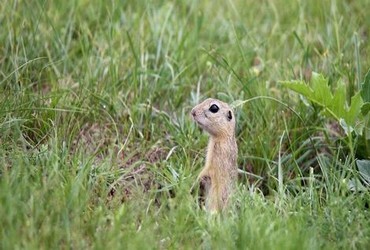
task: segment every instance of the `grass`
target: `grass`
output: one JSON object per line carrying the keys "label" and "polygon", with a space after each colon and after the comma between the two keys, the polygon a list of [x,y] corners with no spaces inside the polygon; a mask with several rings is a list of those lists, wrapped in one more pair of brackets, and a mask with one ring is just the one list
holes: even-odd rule
{"label": "grass", "polygon": [[[261,1],[173,1],[15,1],[5,0],[0,9],[0,200],[0,249],[92,248],[97,249],[195,248],[290,249],[366,249],[370,246],[369,192],[351,192],[348,185],[360,177],[355,165],[357,141],[349,141],[335,122],[322,116],[316,106],[306,106],[298,96],[279,85],[278,80],[309,79],[312,71],[319,72],[329,78],[332,88],[340,77],[346,83],[348,98],[358,91],[365,74],[370,67],[369,19],[365,1]],[[190,119],[189,110],[204,98],[215,97],[225,101],[246,100],[260,96],[269,96],[251,101],[237,109],[237,138],[239,146],[238,166],[245,174],[241,173],[235,206],[227,213],[217,216],[210,216],[197,206],[196,194],[190,191],[203,164],[207,138]]]}

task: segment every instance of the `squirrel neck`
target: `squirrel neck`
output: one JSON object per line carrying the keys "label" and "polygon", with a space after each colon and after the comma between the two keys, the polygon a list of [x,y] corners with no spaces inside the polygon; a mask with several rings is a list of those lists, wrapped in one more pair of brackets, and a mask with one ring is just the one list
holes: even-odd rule
{"label": "squirrel neck", "polygon": [[227,144],[227,143],[235,141],[235,133],[226,133],[226,132],[217,136],[213,135],[211,135],[210,134],[209,143],[223,143]]}
{"label": "squirrel neck", "polygon": [[217,137],[212,136],[210,137],[207,149],[207,162],[210,168],[223,168],[227,166],[231,166],[236,164],[237,152],[237,147],[236,140],[234,135],[231,136]]}

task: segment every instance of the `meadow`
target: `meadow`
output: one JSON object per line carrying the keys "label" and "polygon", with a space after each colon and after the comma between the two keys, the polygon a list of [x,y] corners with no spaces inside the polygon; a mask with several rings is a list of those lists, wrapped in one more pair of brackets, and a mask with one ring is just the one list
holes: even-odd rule
{"label": "meadow", "polygon": [[[165,1],[161,0],[109,1],[92,0],[50,1],[40,0],[31,1],[3,0],[0,8],[0,249],[370,249],[370,186],[370,73],[370,22],[367,0],[350,1],[292,0]],[[196,126],[189,114],[192,107],[208,97],[217,98],[234,105],[237,118],[238,166],[240,174],[234,205],[225,213],[211,216],[197,204],[196,178],[203,165],[208,136]],[[316,91],[304,90],[309,86]]]}

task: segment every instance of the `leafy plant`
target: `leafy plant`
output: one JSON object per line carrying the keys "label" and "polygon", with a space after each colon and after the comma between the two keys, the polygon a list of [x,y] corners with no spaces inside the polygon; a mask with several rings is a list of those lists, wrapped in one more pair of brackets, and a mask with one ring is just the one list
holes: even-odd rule
{"label": "leafy plant", "polygon": [[370,186],[370,160],[358,160],[357,159],[356,164],[358,168],[363,181],[367,184],[366,185]]}
{"label": "leafy plant", "polygon": [[286,87],[300,94],[312,102],[322,107],[322,113],[327,116],[331,116],[337,120],[346,133],[347,135],[353,131],[358,135],[362,135],[362,133],[366,123],[366,115],[370,110],[370,78],[369,73],[366,75],[364,83],[362,85],[362,90],[351,97],[351,101],[349,104],[346,100],[346,87],[343,81],[339,80],[337,84],[337,89],[332,93],[327,79],[323,76],[321,74],[313,73],[311,82],[311,86],[303,81],[282,81],[281,84]]}
{"label": "leafy plant", "polygon": [[363,106],[362,107],[362,111],[363,115],[366,115],[370,110],[370,68],[366,75],[364,81],[361,86],[361,96],[364,102]]}

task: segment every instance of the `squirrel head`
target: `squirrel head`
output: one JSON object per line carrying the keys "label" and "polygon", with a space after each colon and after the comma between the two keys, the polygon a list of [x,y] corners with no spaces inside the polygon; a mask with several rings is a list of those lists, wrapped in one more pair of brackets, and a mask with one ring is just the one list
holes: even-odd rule
{"label": "squirrel head", "polygon": [[208,132],[212,136],[216,138],[221,138],[226,137],[235,136],[235,117],[232,109],[228,104],[216,99],[209,98],[197,105],[192,109],[191,114],[193,118],[201,128]]}

